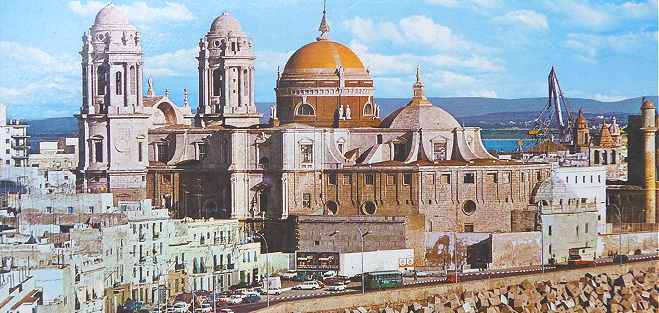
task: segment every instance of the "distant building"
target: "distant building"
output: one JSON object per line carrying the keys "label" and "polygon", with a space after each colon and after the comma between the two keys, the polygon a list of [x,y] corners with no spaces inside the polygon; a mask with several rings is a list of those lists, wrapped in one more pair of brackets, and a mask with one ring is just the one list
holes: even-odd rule
{"label": "distant building", "polygon": [[27,134],[28,125],[16,120],[7,120],[7,116],[6,112],[7,108],[4,104],[0,104],[0,166],[17,167],[24,167],[28,166],[29,150],[29,137]]}
{"label": "distant building", "polygon": [[39,152],[30,155],[29,163],[31,167],[36,167],[43,170],[67,170],[72,171],[77,168],[78,160],[78,138],[61,138],[56,141],[43,141],[39,142]]}

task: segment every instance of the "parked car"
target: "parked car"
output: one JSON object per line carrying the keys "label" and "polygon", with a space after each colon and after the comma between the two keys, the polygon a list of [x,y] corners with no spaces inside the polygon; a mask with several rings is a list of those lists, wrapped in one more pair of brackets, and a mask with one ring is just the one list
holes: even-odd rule
{"label": "parked car", "polygon": [[289,270],[284,273],[280,274],[280,277],[284,279],[291,280],[297,276],[297,272],[292,270]]}
{"label": "parked car", "polygon": [[336,284],[332,285],[329,285],[327,288],[328,291],[342,291],[346,290],[347,286],[344,284]]}
{"label": "parked car", "polygon": [[221,313],[234,313],[234,311],[228,308],[222,308],[224,309],[220,309],[216,312]]}
{"label": "parked car", "polygon": [[303,272],[299,272],[291,279],[294,281],[308,281],[313,280],[312,275],[313,274],[308,274]]}
{"label": "parked car", "polygon": [[173,308],[173,312],[178,313],[186,313],[188,312],[189,304],[184,302],[177,302],[171,307]]}
{"label": "parked car", "polygon": [[337,272],[332,270],[333,271],[329,271],[322,273],[322,278],[323,280],[334,277],[338,275]]}
{"label": "parked car", "polygon": [[255,294],[248,294],[243,298],[242,303],[255,303],[260,301],[261,300],[260,296],[259,296]]}
{"label": "parked car", "polygon": [[318,281],[307,281],[295,286],[294,285],[293,289],[298,290],[315,290],[320,289],[322,288]]}
{"label": "parked car", "polygon": [[213,306],[207,302],[202,303],[200,306],[201,307],[195,308],[195,312],[208,313],[214,312],[213,311]]}
{"label": "parked car", "polygon": [[244,295],[231,295],[228,303],[231,304],[239,304],[243,302]]}
{"label": "parked car", "polygon": [[324,279],[324,283],[328,285],[343,284],[350,284],[351,281],[350,278],[343,276],[336,276],[332,277]]}
{"label": "parked car", "polygon": [[260,293],[262,295],[268,294],[271,295],[279,295],[282,293],[282,289],[278,288],[271,288],[267,289],[261,288]]}

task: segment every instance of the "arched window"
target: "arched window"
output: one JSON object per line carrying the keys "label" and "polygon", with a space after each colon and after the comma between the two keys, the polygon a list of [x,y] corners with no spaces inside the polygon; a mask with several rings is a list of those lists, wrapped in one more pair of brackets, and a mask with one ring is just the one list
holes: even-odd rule
{"label": "arched window", "polygon": [[593,158],[594,164],[600,164],[600,154],[599,150],[595,150],[594,152],[594,156]]}
{"label": "arched window", "polygon": [[330,200],[326,202],[326,207],[328,211],[328,214],[332,215],[336,215],[338,211],[338,204],[335,202]]}
{"label": "arched window", "polygon": [[116,95],[122,95],[122,73],[120,72],[116,72],[115,77],[115,81]]}
{"label": "arched window", "polygon": [[130,78],[130,93],[131,95],[135,95],[136,94],[137,86],[137,78],[135,66],[130,66],[129,72]]}
{"label": "arched window", "polygon": [[607,151],[603,151],[602,156],[602,164],[607,165],[608,165],[608,155]]}
{"label": "arched window", "polygon": [[465,215],[472,215],[476,210],[476,204],[475,202],[471,200],[468,200],[464,202],[462,210]]}
{"label": "arched window", "polygon": [[374,112],[373,107],[371,103],[366,103],[363,110],[363,114],[366,116],[369,116],[374,114]]}
{"label": "arched window", "polygon": [[97,70],[97,95],[105,95],[107,83],[107,72],[104,66],[99,66]]}
{"label": "arched window", "polygon": [[377,206],[374,202],[369,200],[369,201],[364,202],[362,205],[362,210],[364,214],[371,215],[375,214],[376,210],[377,210]]}
{"label": "arched window", "polygon": [[248,94],[248,83],[249,79],[248,76],[248,72],[245,68],[245,70],[243,70],[243,78],[242,76],[243,82],[243,92],[244,96],[247,96]]}
{"label": "arched window", "polygon": [[306,103],[303,103],[299,105],[296,111],[296,115],[305,116],[311,116],[316,115],[312,106]]}
{"label": "arched window", "polygon": [[617,154],[615,150],[614,149],[611,153],[611,164],[616,164],[617,160]]}
{"label": "arched window", "polygon": [[221,96],[222,88],[222,83],[223,79],[222,74],[222,69],[217,69],[213,70],[213,95],[216,96]]}

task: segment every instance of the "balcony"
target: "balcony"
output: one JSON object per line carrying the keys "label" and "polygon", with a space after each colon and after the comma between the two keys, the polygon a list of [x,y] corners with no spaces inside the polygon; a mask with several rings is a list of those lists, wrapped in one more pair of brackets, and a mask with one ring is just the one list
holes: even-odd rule
{"label": "balcony", "polygon": [[225,265],[221,264],[219,265],[215,265],[214,267],[214,271],[217,272],[226,270],[228,268]]}
{"label": "balcony", "polygon": [[141,263],[147,262],[146,261],[146,257],[144,256],[140,256],[139,261]]}
{"label": "balcony", "polygon": [[235,269],[235,263],[233,264],[228,264],[227,267],[228,270],[232,270]]}

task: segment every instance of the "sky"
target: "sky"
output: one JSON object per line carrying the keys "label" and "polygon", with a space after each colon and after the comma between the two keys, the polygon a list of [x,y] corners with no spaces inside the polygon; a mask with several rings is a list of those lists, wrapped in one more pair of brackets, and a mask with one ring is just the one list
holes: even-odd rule
{"label": "sky", "polygon": [[[416,65],[420,65],[427,95],[435,97],[474,96],[504,98],[542,97],[547,93],[547,73],[555,65],[562,89],[568,97],[580,97],[606,101],[658,94],[658,15],[657,0],[590,1],[586,0],[327,0],[327,8],[331,39],[344,43],[355,51],[370,70],[375,80],[376,97],[410,98]],[[315,39],[322,12],[322,0],[126,1],[112,2],[126,11],[131,22],[141,30],[145,67],[145,80],[152,76],[157,94],[163,94],[165,88],[170,90],[170,97],[180,105],[184,88],[189,88],[193,109],[197,102],[197,67],[195,58],[198,40],[206,34],[213,19],[226,10],[236,17],[254,42],[256,61],[256,102],[274,102],[274,89],[277,67],[283,68],[289,56],[298,48]],[[79,111],[81,103],[80,52],[82,44],[81,35],[90,28],[96,14],[107,2],[56,0],[39,1],[3,0],[0,4],[0,103],[8,104],[10,117],[29,119],[69,116]]]}

